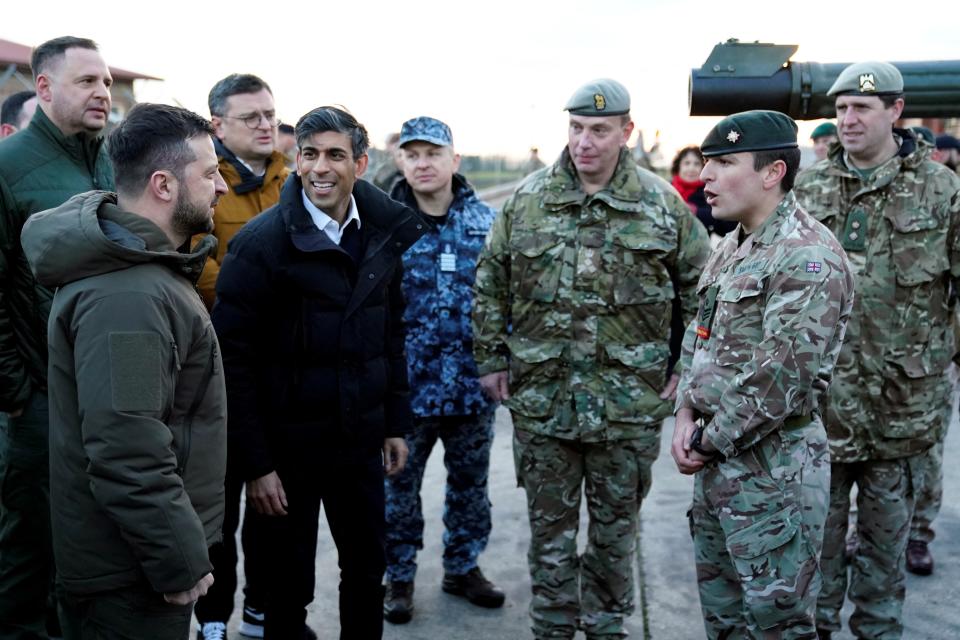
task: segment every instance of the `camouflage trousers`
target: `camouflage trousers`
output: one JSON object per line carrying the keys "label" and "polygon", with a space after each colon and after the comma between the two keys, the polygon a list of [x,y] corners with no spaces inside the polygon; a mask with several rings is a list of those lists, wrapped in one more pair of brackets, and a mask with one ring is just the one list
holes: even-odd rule
{"label": "camouflage trousers", "polygon": [[[659,452],[659,437],[590,443],[554,438],[515,428],[513,445],[518,484],[526,490],[531,536],[528,559],[532,587],[531,615],[533,635],[537,638],[572,638],[578,629],[584,630],[588,638],[624,638],[623,618],[633,613],[635,586],[634,576],[638,518],[641,501],[651,485],[651,466]],[[578,556],[577,537],[580,521],[581,492],[585,493],[589,518],[586,546],[582,556]]]}
{"label": "camouflage trousers", "polygon": [[719,463],[710,463],[695,476],[693,503],[690,514],[700,600],[708,639],[766,638],[775,639],[816,638],[815,611],[821,580],[819,561],[829,497],[829,452],[825,430],[818,421],[801,428],[776,431],[740,455]]}
{"label": "camouflage trousers", "polygon": [[388,581],[413,582],[416,572],[416,554],[423,546],[424,523],[420,493],[426,463],[438,439],[443,443],[447,478],[443,520],[445,526],[443,567],[448,574],[463,575],[477,566],[478,556],[486,547],[491,529],[490,503],[487,486],[491,445],[493,440],[494,412],[477,416],[456,416],[417,420],[414,431],[405,437],[410,452],[405,469],[399,476],[385,479],[386,554],[387,562],[386,576]]}
{"label": "camouflage trousers", "polygon": [[932,526],[933,521],[939,513],[942,504],[943,486],[943,461],[944,443],[942,439],[924,453],[917,456],[917,472],[922,475],[922,480],[916,490],[914,515],[911,520],[909,540],[914,541],[932,542],[935,536]]}
{"label": "camouflage trousers", "polygon": [[[884,640],[902,637],[902,610],[906,591],[905,568],[905,553],[913,508],[915,485],[919,488],[917,461],[923,454],[906,458],[845,463],[839,462],[831,465],[830,508],[825,529],[821,566],[824,581],[817,607],[817,627],[833,631],[841,629],[841,611],[845,596],[849,596],[855,608],[850,620],[851,631],[858,637]],[[858,486],[857,505],[857,524],[858,546],[850,567],[849,586],[845,546],[851,490],[854,484]]]}

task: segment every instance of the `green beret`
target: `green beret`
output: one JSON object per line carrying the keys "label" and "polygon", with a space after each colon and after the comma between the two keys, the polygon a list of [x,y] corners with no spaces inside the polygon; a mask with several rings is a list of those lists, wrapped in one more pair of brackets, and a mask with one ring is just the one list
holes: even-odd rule
{"label": "green beret", "polygon": [[901,73],[896,67],[889,63],[872,61],[852,64],[844,69],[839,75],[827,93],[828,96],[849,93],[864,95],[886,95],[903,93],[903,79]]}
{"label": "green beret", "polygon": [[753,110],[730,115],[719,122],[707,135],[701,145],[701,153],[706,157],[743,152],[771,150],[785,148],[797,148],[797,125],[791,118],[779,112],[764,110]]}
{"label": "green beret", "polygon": [[913,126],[909,128],[916,134],[918,140],[923,140],[931,146],[935,146],[936,142],[936,136],[929,128],[922,126]]}
{"label": "green beret", "polygon": [[575,115],[588,116],[601,116],[620,115],[628,113],[630,109],[630,97],[626,88],[617,81],[610,79],[598,79],[588,83],[577,89],[567,103],[564,109]]}
{"label": "green beret", "polygon": [[825,122],[817,126],[810,135],[810,139],[815,140],[822,137],[831,136],[837,136],[837,128],[835,124],[831,122]]}

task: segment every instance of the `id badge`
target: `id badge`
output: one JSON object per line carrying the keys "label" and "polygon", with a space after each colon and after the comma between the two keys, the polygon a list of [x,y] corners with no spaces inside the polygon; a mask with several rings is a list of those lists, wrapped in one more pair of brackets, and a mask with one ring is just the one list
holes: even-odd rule
{"label": "id badge", "polygon": [[447,244],[444,251],[440,255],[440,270],[447,273],[456,271],[456,254],[453,253],[451,245]]}

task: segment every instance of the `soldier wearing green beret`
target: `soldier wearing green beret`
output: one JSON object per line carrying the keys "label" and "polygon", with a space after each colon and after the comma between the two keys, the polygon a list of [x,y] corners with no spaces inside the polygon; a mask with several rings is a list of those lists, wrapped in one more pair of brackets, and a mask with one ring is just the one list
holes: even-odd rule
{"label": "soldier wearing green beret", "polygon": [[[801,204],[833,231],[849,256],[856,278],[856,301],[826,405],[825,419],[831,450],[831,503],[826,525],[821,564],[824,583],[818,603],[817,622],[822,639],[841,628],[840,612],[846,595],[856,606],[849,622],[855,636],[865,638],[899,638],[902,633],[902,610],[906,587],[903,567],[915,498],[924,488],[923,462],[930,448],[942,441],[946,429],[951,387],[946,371],[954,351],[951,292],[960,284],[960,178],[929,159],[928,150],[919,145],[913,132],[893,127],[904,109],[903,79],[895,66],[881,62],[865,62],[846,67],[827,94],[835,98],[840,145],[833,146],[829,157],[798,176],[796,195]],[[849,568],[843,552],[852,485],[858,485],[857,510],[859,544]],[[914,560],[933,561],[917,552]]]}
{"label": "soldier wearing green beret", "polygon": [[810,137],[813,143],[814,151],[817,161],[824,160],[827,156],[830,145],[838,141],[836,125],[830,122],[825,122],[817,126],[812,132]]}
{"label": "soldier wearing green beret", "polygon": [[[512,411],[517,480],[527,493],[531,538],[528,557],[533,593],[530,611],[535,638],[572,638],[579,628],[591,639],[626,637],[622,622],[634,608],[635,545],[640,501],[650,488],[652,464],[658,452],[661,423],[671,412],[671,398],[678,378],[671,371],[680,351],[670,352],[671,325],[691,318],[696,307],[695,285],[709,251],[706,231],[666,181],[638,167],[626,145],[632,131],[629,94],[619,82],[600,79],[578,89],[565,107],[569,112],[568,145],[556,162],[526,177],[495,219],[477,266],[473,320],[474,350],[484,390]],[[585,552],[579,557],[577,543],[581,496],[585,492],[590,522]]]}
{"label": "soldier wearing green beret", "polygon": [[827,438],[819,408],[837,358],[853,301],[853,279],[846,255],[830,231],[799,207],[791,190],[800,162],[795,123],[783,113],[753,110],[724,118],[709,132],[701,147],[706,160],[701,176],[714,217],[740,223],[712,253],[698,284],[699,309],[684,338],[681,380],[676,399],[676,422],[671,452],[681,473],[696,475],[690,516],[701,605],[708,638],[815,638],[815,608],[820,585],[819,556],[829,497],[829,460]]}

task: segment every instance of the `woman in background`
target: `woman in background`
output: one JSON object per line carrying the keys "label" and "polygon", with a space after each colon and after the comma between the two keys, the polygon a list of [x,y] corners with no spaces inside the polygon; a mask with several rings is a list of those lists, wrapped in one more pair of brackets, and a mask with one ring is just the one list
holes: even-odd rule
{"label": "woman in background", "polygon": [[736,228],[737,223],[714,219],[704,194],[704,184],[699,177],[704,165],[703,157],[698,146],[687,146],[680,150],[673,159],[671,167],[672,184],[696,216],[712,235],[722,236]]}

